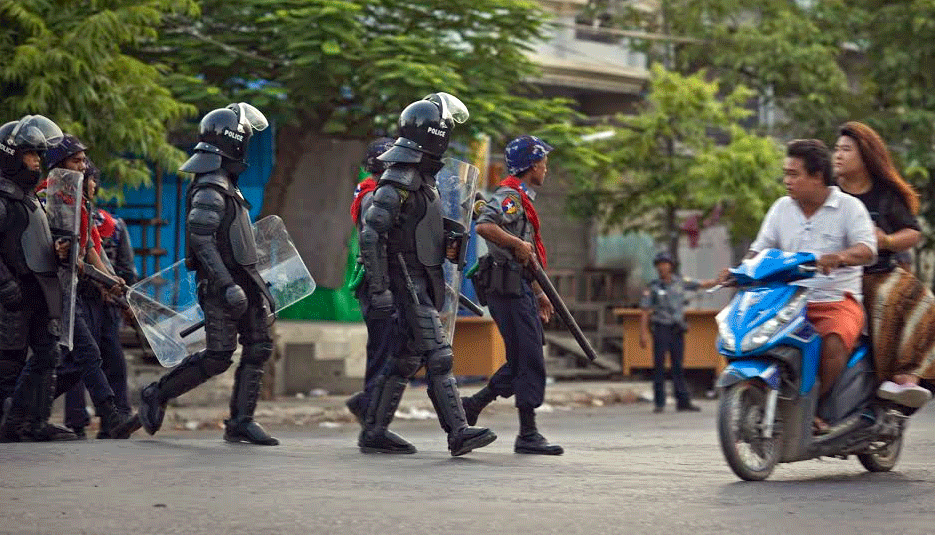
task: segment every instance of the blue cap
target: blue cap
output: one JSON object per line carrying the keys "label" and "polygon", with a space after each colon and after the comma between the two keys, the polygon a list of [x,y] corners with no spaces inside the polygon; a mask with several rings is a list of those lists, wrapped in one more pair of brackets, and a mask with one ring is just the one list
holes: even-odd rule
{"label": "blue cap", "polygon": [[51,169],[57,167],[68,158],[79,152],[86,151],[87,147],[79,140],[74,136],[69,134],[65,134],[61,143],[57,146],[46,151],[44,157],[44,164],[47,169]]}
{"label": "blue cap", "polygon": [[514,176],[532,167],[535,163],[546,157],[554,148],[535,136],[526,135],[517,138],[507,144],[505,151],[505,157],[509,173]]}
{"label": "blue cap", "polygon": [[673,265],[676,264],[671,254],[665,251],[662,251],[655,255],[653,262],[654,265],[658,264],[662,262],[667,262]]}
{"label": "blue cap", "polygon": [[366,155],[362,163],[366,171],[372,174],[382,174],[388,164],[385,162],[378,160],[378,157],[390,149],[394,145],[394,140],[388,137],[384,137],[374,140],[369,144]]}

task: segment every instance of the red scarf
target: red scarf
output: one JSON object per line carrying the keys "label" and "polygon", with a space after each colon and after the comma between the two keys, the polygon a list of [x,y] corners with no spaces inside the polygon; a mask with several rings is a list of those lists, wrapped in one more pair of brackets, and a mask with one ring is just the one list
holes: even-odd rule
{"label": "red scarf", "polygon": [[536,211],[532,203],[525,190],[523,183],[516,177],[511,175],[500,182],[500,186],[512,188],[520,194],[522,205],[528,221],[532,224],[534,231],[534,240],[537,256],[543,269],[547,269],[547,257],[546,250],[542,241],[540,231],[540,222]]}
{"label": "red scarf", "polygon": [[354,198],[350,207],[350,214],[355,225],[359,224],[360,211],[360,207],[362,199],[366,194],[375,190],[377,186],[377,181],[371,176],[360,182],[357,186],[354,193]]}

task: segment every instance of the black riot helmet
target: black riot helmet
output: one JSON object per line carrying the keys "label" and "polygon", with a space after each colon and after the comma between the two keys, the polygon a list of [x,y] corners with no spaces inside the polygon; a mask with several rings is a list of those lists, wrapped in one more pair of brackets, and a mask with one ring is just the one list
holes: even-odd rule
{"label": "black riot helmet", "polygon": [[60,128],[51,120],[41,115],[26,115],[18,121],[9,122],[0,127],[0,172],[5,177],[13,181],[23,188],[31,191],[38,183],[41,176],[41,170],[29,170],[23,161],[23,154],[29,152],[35,152],[41,159],[45,152],[62,142],[63,134]]}
{"label": "black riot helmet", "polygon": [[447,93],[441,92],[428,95],[422,100],[410,104],[401,113],[399,119],[399,137],[394,144],[394,147],[378,158],[387,162],[408,162],[413,163],[421,161],[423,154],[428,154],[436,159],[440,158],[447,148],[454,125],[466,122],[469,117],[469,113],[465,105],[456,97]]}
{"label": "black riot helmet", "polygon": [[254,131],[264,130],[269,124],[264,115],[252,105],[245,103],[236,103],[210,112],[201,119],[199,130],[199,143],[194,147],[195,153],[179,170],[186,172],[203,173],[212,171],[229,166],[236,175],[246,169],[246,156],[250,138]]}

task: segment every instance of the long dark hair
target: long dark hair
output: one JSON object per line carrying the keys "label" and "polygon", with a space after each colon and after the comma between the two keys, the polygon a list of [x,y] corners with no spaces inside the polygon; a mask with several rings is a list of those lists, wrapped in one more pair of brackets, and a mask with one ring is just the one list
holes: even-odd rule
{"label": "long dark hair", "polygon": [[871,127],[856,121],[851,121],[844,124],[840,129],[840,135],[849,137],[855,140],[859,149],[861,159],[869,175],[874,182],[888,184],[896,189],[913,214],[918,214],[920,206],[919,195],[915,190],[899,173],[894,166],[890,153],[881,137]]}

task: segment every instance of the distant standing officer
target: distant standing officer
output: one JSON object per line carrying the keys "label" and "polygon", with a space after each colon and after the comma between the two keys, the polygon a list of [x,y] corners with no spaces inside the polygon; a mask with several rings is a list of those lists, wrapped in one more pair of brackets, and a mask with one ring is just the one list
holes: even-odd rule
{"label": "distant standing officer", "polygon": [[534,410],[543,403],[546,377],[543,349],[543,322],[548,322],[554,311],[552,304],[535,281],[531,281],[523,266],[534,257],[545,267],[546,252],[541,240],[539,219],[532,203],[536,193],[527,186],[541,186],[546,178],[548,154],[553,148],[535,136],[526,135],[512,141],[506,146],[505,156],[510,176],[503,180],[489,201],[481,210],[477,223],[477,233],[487,241],[489,253],[479,261],[478,275],[473,279],[504,339],[507,361],[491,378],[488,384],[474,396],[464,398],[463,403],[469,424],[474,425],[482,409],[498,396],[509,398],[514,395],[521,427],[513,448],[516,453],[558,455],[564,453],[561,446],[549,443],[537,430]]}
{"label": "distant standing officer", "polygon": [[651,325],[653,344],[654,370],[653,378],[655,413],[663,413],[665,402],[665,358],[667,351],[670,357],[672,378],[675,390],[678,411],[698,412],[701,408],[691,403],[690,395],[685,382],[683,366],[684,350],[684,334],[687,329],[684,310],[687,303],[685,292],[712,287],[716,284],[715,280],[697,281],[683,278],[675,273],[675,262],[671,255],[665,252],[659,252],[653,260],[659,277],[651,282],[643,294],[640,304],[642,311],[641,319],[640,344],[642,348],[646,347]]}

